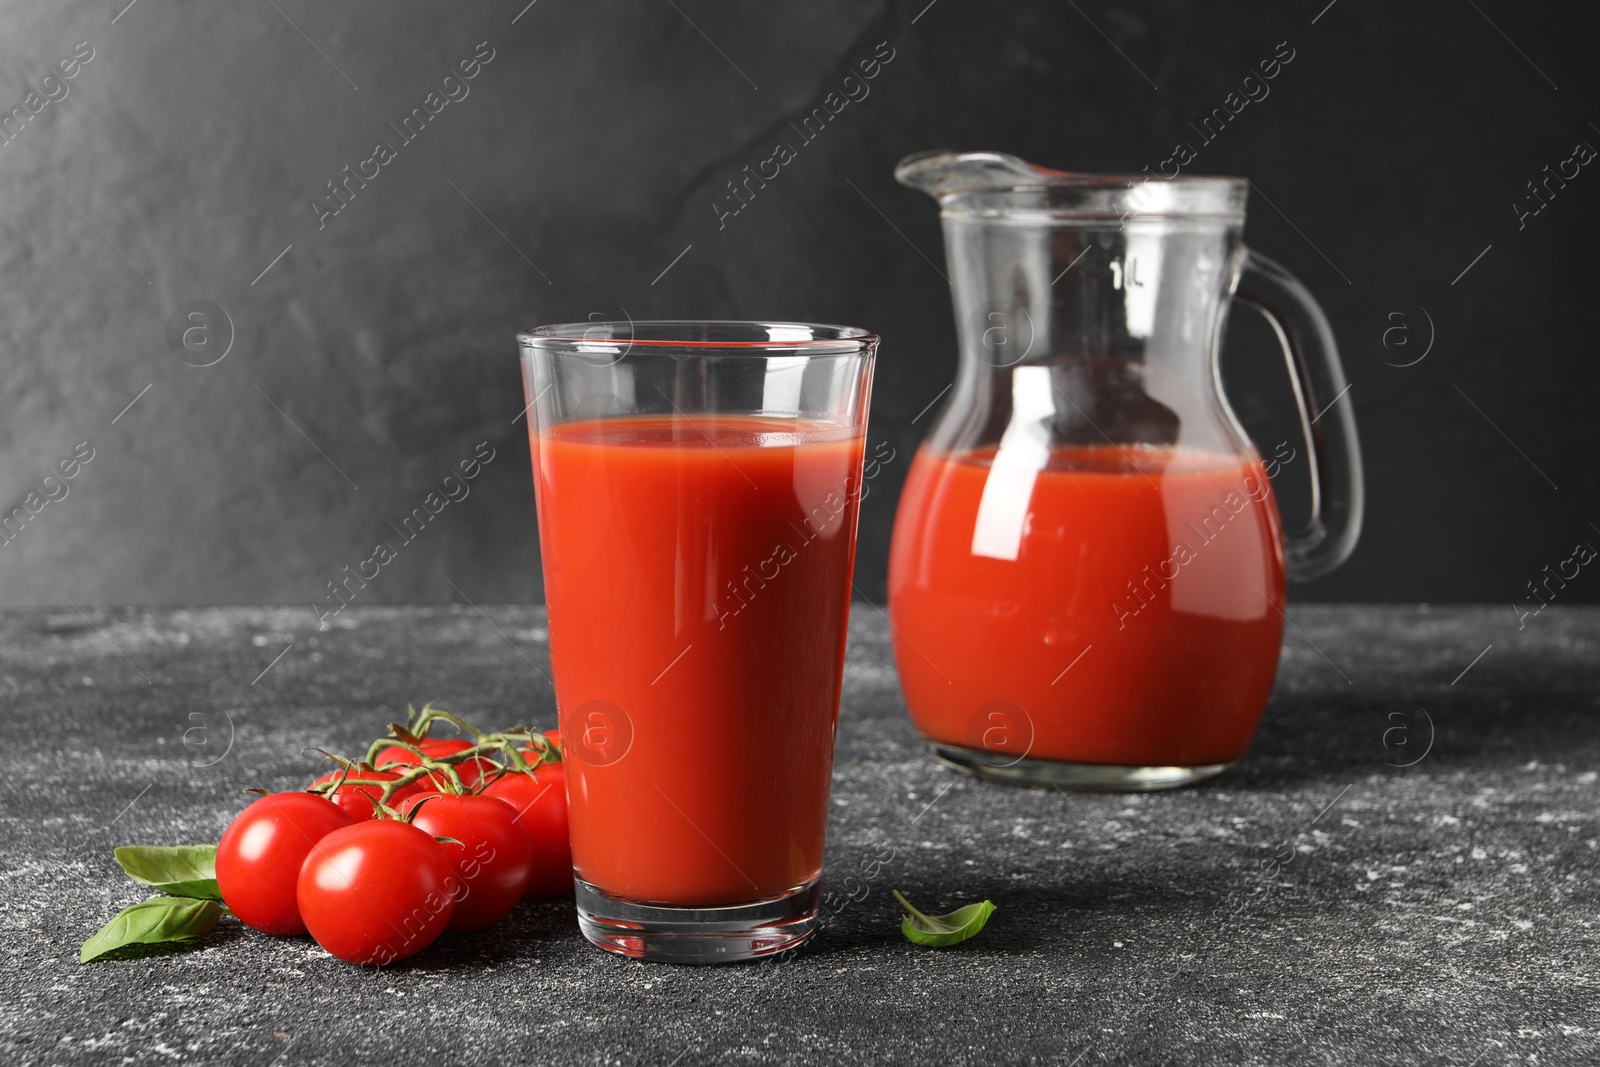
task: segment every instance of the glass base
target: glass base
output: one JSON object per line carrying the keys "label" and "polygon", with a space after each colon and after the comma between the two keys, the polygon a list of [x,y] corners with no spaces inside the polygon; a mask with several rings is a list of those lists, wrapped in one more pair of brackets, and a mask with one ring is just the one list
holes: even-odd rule
{"label": "glass base", "polygon": [[1082,791],[1121,792],[1146,792],[1182,787],[1214,777],[1232,766],[1234,762],[1189,766],[1134,766],[1081,763],[1029,758],[929,741],[930,750],[938,761],[956,770],[981,779],[1020,785],[1047,786]]}
{"label": "glass base", "polygon": [[574,879],[579,928],[588,940],[602,949],[634,959],[685,964],[707,964],[751,960],[795,947],[813,936],[818,928],[820,892],[817,879],[772,899],[724,907],[674,906],[642,903],[611,895],[578,877]]}

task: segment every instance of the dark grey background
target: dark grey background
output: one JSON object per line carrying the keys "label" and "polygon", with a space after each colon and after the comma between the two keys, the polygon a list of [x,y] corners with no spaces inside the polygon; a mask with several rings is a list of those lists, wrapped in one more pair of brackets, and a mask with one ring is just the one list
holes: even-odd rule
{"label": "dark grey background", "polygon": [[[95,52],[68,88],[0,149],[0,502],[8,513],[81,440],[96,457],[0,554],[0,604],[313,601],[484,440],[497,451],[485,474],[362,593],[366,601],[537,599],[541,588],[513,333],[521,326],[590,316],[799,318],[868,326],[883,335],[872,428],[900,451],[864,503],[859,588],[879,595],[898,481],[927,420],[910,422],[951,380],[955,350],[934,205],[891,180],[893,161],[923,147],[995,148],[1065,169],[1136,171],[1154,165],[1284,40],[1296,57],[1191,168],[1246,175],[1256,183],[1248,240],[1296,271],[1324,302],[1342,345],[1366,452],[1370,494],[1367,535],[1347,568],[1299,595],[1322,599],[1519,601],[1528,581],[1594,539],[1596,261],[1590,251],[1600,180],[1586,169],[1520,231],[1512,201],[1581,139],[1597,146],[1592,8],[1485,0],[1442,4],[1333,3],[826,3],[750,5],[709,0],[434,4],[115,0],[2,7],[0,110],[11,108],[81,40]],[[895,58],[751,205],[719,229],[713,199],[885,40]],[[345,164],[355,164],[484,40],[495,57],[395,160],[320,231],[310,203]],[[1269,333],[1245,313],[1231,327],[1227,357],[1237,408],[1268,449],[1292,431]],[[221,363],[190,367],[168,350],[167,320],[191,299],[224,307],[237,335]],[[1595,600],[1600,582],[1582,573],[1560,597]]]}

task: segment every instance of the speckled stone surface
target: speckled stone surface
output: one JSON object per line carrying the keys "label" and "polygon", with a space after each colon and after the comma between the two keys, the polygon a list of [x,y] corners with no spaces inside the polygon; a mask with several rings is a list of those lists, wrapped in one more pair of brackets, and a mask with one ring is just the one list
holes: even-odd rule
{"label": "speckled stone surface", "polygon": [[[251,785],[288,789],[309,779],[308,744],[353,752],[408,702],[436,698],[489,723],[552,721],[543,611],[535,607],[353,608],[318,635],[306,608],[14,613],[0,617],[0,686],[5,708],[0,1063],[312,1063],[525,1062],[646,1064],[821,1062],[902,1063],[1591,1063],[1600,1058],[1597,923],[1600,610],[1552,607],[1520,629],[1511,608],[1299,607],[1292,611],[1277,688],[1257,743],[1234,771],[1202,787],[1158,795],[1076,795],[984,785],[936,767],[924,754],[902,707],[881,614],[858,603],[844,695],[827,868],[831,915],[817,940],[785,961],[710,969],[638,964],[604,955],[579,937],[569,901],[521,907],[499,928],[444,940],[411,961],[380,971],[339,964],[306,939],[274,940],[226,923],[197,950],[80,966],[78,943],[139,892],[113,865],[111,845],[215,840]],[[980,939],[940,953],[901,939],[891,885],[932,909],[987,896],[1000,907]]]}

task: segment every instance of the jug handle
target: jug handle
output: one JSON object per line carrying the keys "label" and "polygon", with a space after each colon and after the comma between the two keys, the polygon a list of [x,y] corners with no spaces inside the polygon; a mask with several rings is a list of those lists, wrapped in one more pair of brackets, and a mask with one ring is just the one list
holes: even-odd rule
{"label": "jug handle", "polygon": [[1363,470],[1353,410],[1335,341],[1324,313],[1305,287],[1281,265],[1247,248],[1235,298],[1258,309],[1275,331],[1287,361],[1310,461],[1311,515],[1303,528],[1286,536],[1287,576],[1301,583],[1333,571],[1351,555],[1359,538],[1364,508]]}

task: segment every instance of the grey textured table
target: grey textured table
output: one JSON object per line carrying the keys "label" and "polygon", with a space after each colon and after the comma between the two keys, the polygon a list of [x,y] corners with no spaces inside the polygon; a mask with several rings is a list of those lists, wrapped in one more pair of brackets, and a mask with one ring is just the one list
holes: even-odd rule
{"label": "grey textured table", "polygon": [[[296,788],[309,777],[308,743],[352,752],[409,702],[438,698],[487,723],[551,722],[553,694],[529,663],[546,666],[544,618],[539,608],[350,609],[319,635],[302,608],[34,613],[0,616],[0,679],[5,697],[4,922],[0,1062],[412,1063],[425,1061],[662,1064],[822,1061],[917,1063],[1591,1063],[1600,1057],[1597,963],[1597,703],[1600,699],[1600,610],[1552,607],[1520,630],[1511,608],[1309,607],[1293,609],[1276,692],[1256,744],[1234,772],[1196,789],[1153,795],[1072,795],[978,784],[932,764],[903,714],[881,615],[857,604],[845,690],[825,880],[837,896],[823,933],[788,961],[707,969],[645,965],[604,955],[580,939],[568,901],[522,906],[499,928],[442,941],[413,961],[378,971],[339,964],[309,942],[220,928],[200,950],[80,966],[78,942],[140,893],[113,865],[113,843],[214,841],[251,786]],[[989,896],[1000,908],[979,940],[938,953],[902,941],[891,885],[930,908]]]}

